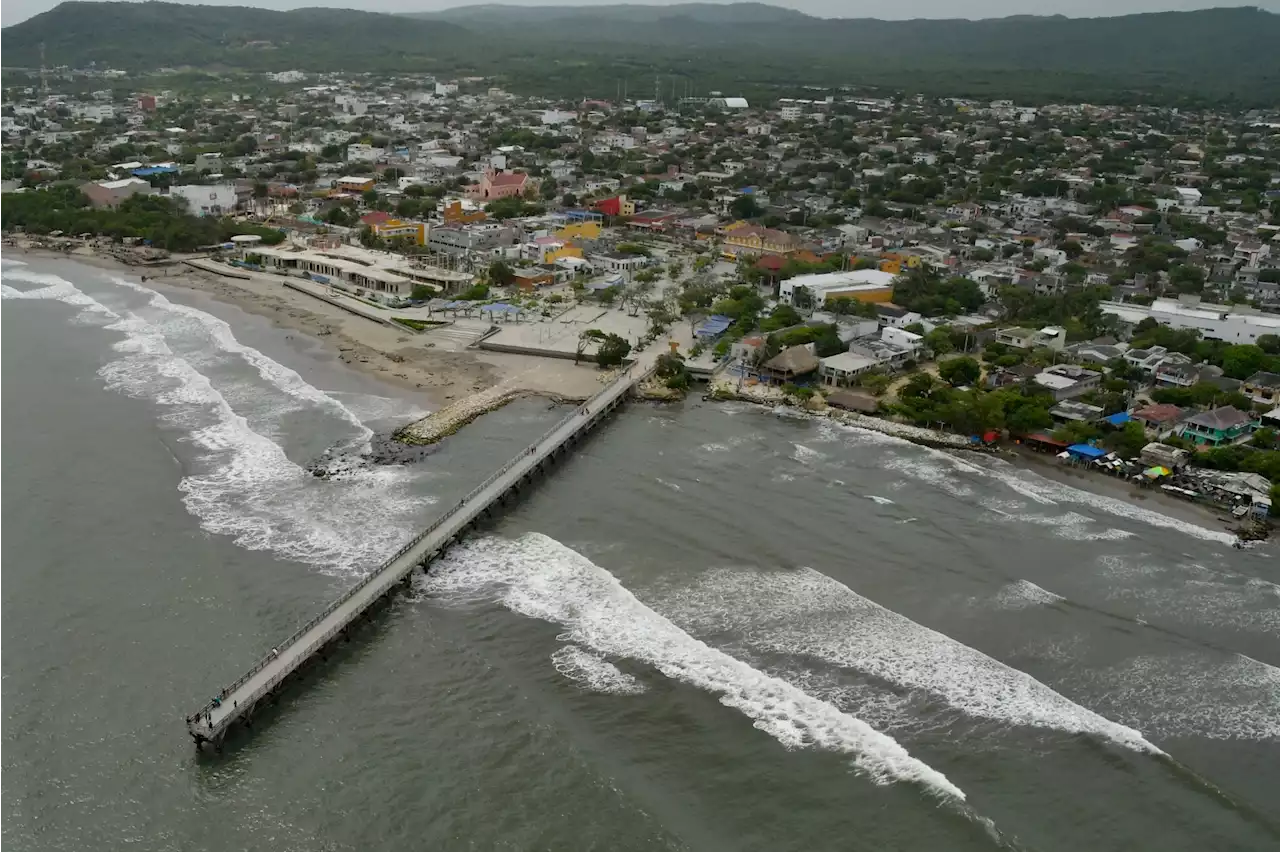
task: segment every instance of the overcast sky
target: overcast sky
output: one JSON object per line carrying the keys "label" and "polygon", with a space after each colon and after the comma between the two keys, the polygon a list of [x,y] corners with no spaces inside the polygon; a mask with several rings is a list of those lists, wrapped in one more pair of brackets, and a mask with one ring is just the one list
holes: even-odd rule
{"label": "overcast sky", "polygon": [[[1075,17],[1104,16],[1156,11],[1189,10],[1219,6],[1251,5],[1280,13],[1280,0],[1257,0],[1251,3],[1216,0],[1051,0],[1047,3],[1029,3],[1024,0],[778,0],[772,4],[826,17],[901,19],[920,18],[981,18],[1028,14],[1059,14]],[[207,5],[252,6],[275,9],[328,6],[390,12],[432,11],[469,4],[455,0],[299,0],[204,0]],[[0,22],[8,26],[56,6],[59,0],[4,0],[0,5]],[[599,0],[494,0],[515,5],[605,5]],[[669,5],[683,0],[646,0],[651,5]]]}

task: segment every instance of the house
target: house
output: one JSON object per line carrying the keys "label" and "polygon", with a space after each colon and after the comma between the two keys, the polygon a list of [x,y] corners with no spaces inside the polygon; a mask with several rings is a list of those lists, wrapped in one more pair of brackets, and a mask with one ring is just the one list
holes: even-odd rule
{"label": "house", "polygon": [[995,330],[994,342],[1020,349],[1029,349],[1044,347],[1060,351],[1064,349],[1066,344],[1066,334],[1065,329],[1055,326],[1047,326],[1039,330],[1016,327]]}
{"label": "house", "polygon": [[1252,415],[1228,405],[1216,408],[1189,418],[1182,426],[1179,436],[1192,440],[1198,445],[1218,446],[1224,444],[1237,443],[1247,439],[1258,426],[1258,422]]}
{"label": "house", "polygon": [[764,363],[759,370],[762,379],[781,383],[791,381],[814,372],[820,367],[820,361],[806,345],[797,345],[786,349]]}
{"label": "house", "polygon": [[1048,389],[1056,402],[1074,398],[1096,389],[1101,383],[1102,374],[1096,371],[1085,369],[1076,365],[1064,364],[1050,367],[1035,375],[1032,380],[1040,386]]}
{"label": "house", "polygon": [[1180,407],[1169,404],[1152,404],[1130,412],[1131,419],[1142,424],[1146,432],[1154,434],[1159,438],[1163,438],[1175,433],[1187,413]]}
{"label": "house", "polygon": [[1190,456],[1188,451],[1161,443],[1153,442],[1144,446],[1140,453],[1139,458],[1145,464],[1164,467],[1170,470],[1179,470],[1185,465]]}
{"label": "house", "polygon": [[848,386],[860,375],[873,369],[880,365],[879,359],[850,352],[839,353],[819,360],[818,373],[826,384],[830,386]]}
{"label": "house", "polygon": [[1241,387],[1241,392],[1257,403],[1267,405],[1273,405],[1280,404],[1280,374],[1260,371],[1245,379]]}
{"label": "house", "polygon": [[599,200],[593,206],[599,213],[609,216],[634,216],[636,212],[635,202],[627,199],[626,195],[620,195]]}
{"label": "house", "polygon": [[139,194],[144,195],[153,194],[154,190],[150,183],[145,180],[131,177],[119,180],[96,183],[92,182],[82,184],[80,188],[95,208],[115,208],[128,197]]}
{"label": "house", "polygon": [[422,222],[408,221],[392,218],[387,218],[381,221],[370,223],[370,228],[374,234],[385,240],[400,239],[407,239],[416,245],[424,245],[426,241],[427,226]]}
{"label": "house", "polygon": [[1072,400],[1060,402],[1049,410],[1050,416],[1061,422],[1085,422],[1092,423],[1100,419],[1105,411],[1100,406],[1092,405]]}
{"label": "house", "polygon": [[1128,365],[1142,370],[1147,373],[1154,373],[1159,366],[1165,361],[1169,353],[1165,347],[1159,346],[1154,346],[1148,349],[1130,349],[1124,353],[1123,358]]}
{"label": "house", "polygon": [[375,184],[374,178],[353,176],[341,176],[334,183],[334,187],[341,192],[363,193],[363,192],[374,188]]}
{"label": "house", "polygon": [[554,273],[538,267],[518,267],[513,270],[513,284],[522,291],[532,292],[543,286],[548,286],[554,283]]}
{"label": "house", "polygon": [[1227,306],[1201,302],[1196,296],[1183,296],[1178,299],[1157,298],[1148,307],[1127,302],[1102,301],[1099,306],[1103,313],[1115,316],[1127,323],[1136,324],[1147,318],[1176,329],[1194,328],[1200,331],[1203,337],[1231,343],[1256,343],[1258,336],[1280,333],[1280,316],[1262,313],[1246,306],[1237,305]]}
{"label": "house", "polygon": [[649,262],[645,256],[614,252],[593,256],[592,260],[596,267],[608,272],[615,273],[633,272],[642,268]]}

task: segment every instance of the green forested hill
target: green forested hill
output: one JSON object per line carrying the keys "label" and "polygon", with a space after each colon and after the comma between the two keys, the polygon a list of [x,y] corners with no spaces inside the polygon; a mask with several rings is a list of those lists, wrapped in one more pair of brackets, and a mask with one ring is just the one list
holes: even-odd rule
{"label": "green forested hill", "polygon": [[467,50],[472,44],[472,32],[448,22],[419,20],[341,9],[314,8],[283,12],[247,7],[192,5],[156,2],[81,2],[75,0],[0,31],[5,68],[40,66],[39,44],[44,43],[47,63],[82,68],[90,63],[129,70],[181,67],[264,69],[353,70],[420,66],[436,57]]}
{"label": "green forested hill", "polygon": [[438,13],[392,16],[343,10],[310,9],[287,12],[175,4],[71,2],[2,31],[5,67],[38,66],[41,41],[50,65],[103,65],[129,69],[176,67],[259,70],[272,69],[463,72],[496,75],[512,91],[571,97],[612,95],[622,79],[648,88],[656,76],[670,83],[746,95],[812,86],[867,85],[926,93],[1052,100],[1184,102],[1215,101],[1264,106],[1280,100],[1280,16],[1248,7],[1086,19],[1027,16],[986,20],[926,20],[822,19],[758,3],[557,7],[469,6]]}

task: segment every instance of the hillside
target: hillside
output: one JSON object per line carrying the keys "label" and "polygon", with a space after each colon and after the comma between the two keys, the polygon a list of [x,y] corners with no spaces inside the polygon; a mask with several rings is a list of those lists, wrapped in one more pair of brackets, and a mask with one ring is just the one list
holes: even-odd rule
{"label": "hillside", "polygon": [[985,20],[928,20],[822,19],[759,3],[564,7],[470,6],[433,13],[394,16],[344,10],[310,9],[287,12],[161,3],[70,2],[2,31],[5,67],[36,67],[42,41],[50,64],[84,66],[90,63],[135,70],[165,67],[261,70],[434,71],[490,74],[516,92],[576,97],[612,95],[621,80],[675,83],[748,95],[798,91],[801,86],[865,85],[946,95],[1189,103],[1207,100],[1262,106],[1280,99],[1280,62],[1275,61],[1275,45],[1280,43],[1280,16],[1249,7],[1087,19],[1027,16]]}
{"label": "hillside", "polygon": [[313,8],[281,12],[248,7],[202,6],[157,2],[81,2],[75,0],[0,31],[5,68],[40,66],[39,46],[43,41],[48,64],[81,67],[91,64],[132,70],[177,67],[268,69],[349,70],[419,67],[436,56],[464,51],[473,41],[470,31],[441,20],[416,20],[342,9]]}

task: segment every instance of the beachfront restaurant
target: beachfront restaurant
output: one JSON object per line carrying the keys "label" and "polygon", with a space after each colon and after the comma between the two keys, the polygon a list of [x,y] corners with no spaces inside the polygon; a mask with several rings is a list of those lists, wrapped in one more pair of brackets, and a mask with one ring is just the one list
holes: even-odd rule
{"label": "beachfront restaurant", "polygon": [[300,272],[303,276],[323,284],[334,285],[344,289],[358,288],[397,297],[406,297],[411,293],[414,281],[385,269],[308,251],[284,251],[262,247],[255,252],[262,257],[264,267]]}

